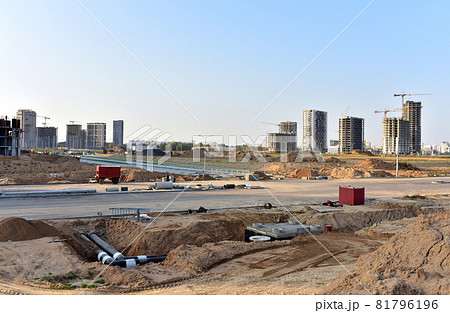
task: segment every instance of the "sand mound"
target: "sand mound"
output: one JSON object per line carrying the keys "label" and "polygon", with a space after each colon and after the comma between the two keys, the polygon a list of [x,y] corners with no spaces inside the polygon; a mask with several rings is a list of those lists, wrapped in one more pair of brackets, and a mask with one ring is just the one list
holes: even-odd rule
{"label": "sand mound", "polygon": [[[218,217],[213,220],[202,219],[196,220],[189,216],[179,219],[178,223],[166,224],[156,227],[151,227],[141,233],[143,229],[141,225],[134,221],[130,221],[116,220],[112,219],[107,221],[107,239],[116,249],[121,250],[127,247],[132,242],[131,246],[124,252],[129,255],[152,254],[165,254],[183,244],[188,244],[200,246],[208,242],[215,242],[227,240],[244,240],[244,222],[236,218],[230,218]],[[136,240],[132,240],[138,236]]]}
{"label": "sand mound", "polygon": [[346,179],[355,178],[359,178],[363,177],[364,173],[364,172],[361,171],[353,168],[340,167],[336,167],[338,168],[334,168],[327,172],[328,176],[333,177],[331,178]]}
{"label": "sand mound", "polygon": [[40,184],[52,182],[61,182],[65,181],[76,182],[85,182],[95,175],[95,165],[81,162],[76,157],[70,157],[51,155],[24,155],[19,157],[8,157],[0,158],[0,177],[8,181],[8,183],[25,184]]}
{"label": "sand mound", "polygon": [[292,172],[292,173],[287,176],[290,178],[295,178],[310,177],[319,176],[318,171],[313,170],[308,168],[297,168],[297,169]]}
{"label": "sand mound", "polygon": [[[359,258],[355,266],[351,269],[351,273],[372,293],[377,294],[450,294],[450,282],[448,278],[450,274],[450,251],[449,246],[450,224],[450,214],[445,212],[419,216],[415,222],[410,224],[402,231],[394,236],[384,245],[375,251]],[[347,273],[341,275],[328,286],[326,292],[333,294],[357,294],[366,293],[362,286]]]}
{"label": "sand mound", "polygon": [[184,151],[180,154],[175,154],[172,156],[178,156],[180,157],[194,159],[192,158],[197,157],[204,158],[205,154],[205,150],[204,148],[200,148],[200,151],[196,151],[192,150]]}
{"label": "sand mound", "polygon": [[282,246],[287,245],[287,242],[280,241],[274,242],[256,242],[252,243],[233,241],[222,241],[224,242],[212,243],[207,243],[201,246],[189,245],[183,244],[170,252],[163,264],[169,266],[173,267],[180,271],[187,272],[192,274],[201,272],[240,256],[259,251]]}
{"label": "sand mound", "polygon": [[121,173],[120,181],[127,182],[135,182],[133,181],[140,182],[153,181],[158,180],[166,175],[162,173],[157,173],[144,170],[122,168]]}
{"label": "sand mound", "polygon": [[355,155],[362,155],[373,156],[373,153],[369,151],[361,150],[353,150],[349,153]]}
{"label": "sand mound", "polygon": [[53,227],[41,221],[28,221],[24,219],[15,217],[11,217],[0,221],[0,241],[4,242],[9,240],[14,241],[19,241],[30,240],[45,237],[51,237],[58,236],[59,232]]}
{"label": "sand mound", "polygon": [[330,163],[345,163],[345,162],[335,157],[329,157],[325,159],[325,162]]}
{"label": "sand mound", "polygon": [[368,158],[361,163],[356,166],[356,167],[368,170],[372,169],[391,170],[395,170],[395,164],[382,161],[382,160],[375,158]]}

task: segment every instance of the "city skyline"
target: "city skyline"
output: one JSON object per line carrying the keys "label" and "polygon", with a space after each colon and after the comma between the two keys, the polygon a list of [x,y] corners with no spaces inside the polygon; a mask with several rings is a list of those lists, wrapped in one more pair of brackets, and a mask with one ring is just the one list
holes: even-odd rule
{"label": "city skyline", "polygon": [[[101,120],[107,123],[107,141],[112,141],[112,121],[118,118],[135,127],[126,127],[124,138],[143,125],[149,125],[174,134],[169,140],[190,142],[192,135],[203,134],[259,136],[276,129],[261,123],[291,120],[302,126],[302,110],[312,108],[328,112],[328,139],[337,139],[338,119],[350,105],[349,116],[360,116],[366,120],[365,139],[377,146],[382,145],[382,117],[372,111],[386,108],[401,108],[401,99],[392,97],[395,92],[433,93],[426,97],[418,96],[405,99],[422,102],[422,143],[434,144],[449,140],[450,126],[444,121],[449,114],[447,102],[450,97],[447,78],[442,68],[448,68],[450,45],[445,39],[446,3],[426,3],[403,1],[392,3],[375,2],[307,69],[303,75],[254,122],[250,122],[290,80],[356,16],[370,2],[336,3],[325,1],[320,3],[226,2],[213,5],[200,1],[190,6],[189,2],[137,3],[90,1],[83,3],[198,119],[199,124],[159,85],[75,2],[59,2],[3,1],[0,16],[0,32],[5,40],[0,55],[0,65],[3,74],[0,78],[0,103],[2,114],[13,117],[18,109],[32,109],[40,115],[52,117],[47,124],[58,127],[60,142],[65,136],[66,124],[73,119],[84,124]],[[38,118],[37,125],[45,121]]]}

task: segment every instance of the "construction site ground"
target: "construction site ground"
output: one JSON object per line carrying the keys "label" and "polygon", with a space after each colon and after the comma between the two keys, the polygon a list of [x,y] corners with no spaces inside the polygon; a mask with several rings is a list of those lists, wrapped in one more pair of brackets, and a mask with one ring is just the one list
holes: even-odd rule
{"label": "construction site ground", "polygon": [[[212,190],[147,190],[150,182],[127,181],[130,176],[148,180],[149,174],[129,172],[119,185],[67,182],[78,169],[82,172],[84,166],[77,161],[55,158],[51,171],[62,170],[62,164],[70,163],[64,179],[36,184],[0,184],[0,192],[75,189],[97,189],[97,194],[77,195],[0,197],[0,294],[449,294],[450,177],[433,177],[426,171],[428,177],[374,177],[381,171],[392,171],[392,164],[365,159],[366,170],[362,169],[360,160],[355,162],[354,172],[363,178],[348,178],[320,180],[305,180],[292,178],[254,182],[239,180],[179,180],[183,186],[235,184],[238,188],[250,183],[251,188]],[[305,224],[332,225],[332,232],[314,235],[303,235],[290,240],[248,243],[244,241],[244,229],[254,223],[271,223],[286,222],[293,219]],[[103,265],[95,259],[95,246],[80,237],[79,233],[93,231],[126,255],[167,254],[167,259],[161,263],[152,263],[129,268]],[[328,200],[337,201],[339,186],[365,187],[366,204],[359,206],[328,207],[321,204]],[[108,218],[109,208],[150,208],[151,222]],[[42,160],[25,159],[35,172],[43,171]],[[210,212],[186,214],[187,209],[195,210],[202,206]],[[109,187],[128,187],[129,191],[105,192]],[[318,162],[306,162],[302,166],[314,168]],[[262,205],[271,202],[274,208],[264,209]],[[287,165],[271,165],[281,167],[294,166],[292,162]]]}
{"label": "construction site ground", "polygon": [[[340,211],[320,213],[313,205],[290,205],[285,208],[232,209],[207,213],[181,214],[149,214],[155,218],[152,222],[106,218],[30,221],[15,217],[0,220],[0,294],[242,294],[264,294],[387,293],[448,293],[449,249],[448,245],[450,197],[442,195],[416,200],[393,199],[385,200],[374,200],[363,206],[345,207]],[[285,222],[292,218],[306,224],[333,225],[333,231],[325,234],[305,235],[290,240],[244,243],[244,228],[256,222],[264,223]],[[78,233],[94,231],[126,255],[157,254],[168,254],[167,260],[158,264],[148,264],[130,268],[107,266],[95,260],[95,247],[79,237]],[[376,261],[386,267],[385,263],[404,264],[401,260],[396,262],[396,249],[403,245],[424,247],[405,257],[416,260],[412,269],[390,267],[389,272],[376,273],[368,278],[362,266],[354,268],[369,256],[377,255]],[[358,280],[368,281],[368,292],[348,278],[349,271],[360,276]],[[429,251],[433,247],[436,259],[431,259]]]}

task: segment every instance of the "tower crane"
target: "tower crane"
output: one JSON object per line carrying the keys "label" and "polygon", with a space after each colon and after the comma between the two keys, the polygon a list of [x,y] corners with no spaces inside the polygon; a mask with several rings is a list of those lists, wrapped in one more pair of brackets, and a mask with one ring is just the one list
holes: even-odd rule
{"label": "tower crane", "polygon": [[400,93],[398,94],[394,94],[394,97],[401,96],[402,98],[402,105],[406,104],[404,102],[404,97],[407,96],[423,95],[432,95],[429,93],[422,93],[410,94],[404,93]]}
{"label": "tower crane", "polygon": [[280,124],[278,123],[271,123],[267,122],[263,122],[261,123],[271,125],[280,126]]}
{"label": "tower crane", "polygon": [[342,117],[348,116],[347,115],[349,111],[350,107],[349,105],[346,110],[342,115]]}
{"label": "tower crane", "polygon": [[50,117],[42,116],[37,116],[43,118],[44,118],[45,122],[43,124],[45,128],[47,125],[47,120],[51,118]]}
{"label": "tower crane", "polygon": [[384,113],[384,118],[387,118],[387,112],[402,112],[402,109],[400,108],[395,108],[393,109],[378,110],[373,112],[376,113]]}

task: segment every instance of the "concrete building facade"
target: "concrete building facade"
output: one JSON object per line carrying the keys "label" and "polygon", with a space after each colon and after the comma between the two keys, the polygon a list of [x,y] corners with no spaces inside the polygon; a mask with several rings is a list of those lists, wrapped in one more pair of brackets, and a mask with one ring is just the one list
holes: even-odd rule
{"label": "concrete building facade", "polygon": [[20,126],[22,130],[21,135],[21,145],[22,149],[28,150],[37,148],[37,136],[36,117],[36,113],[32,110],[25,109],[17,110],[17,119],[20,120]]}
{"label": "concrete building facade", "polygon": [[113,147],[121,147],[123,146],[124,126],[124,121],[122,120],[114,120],[113,123]]}
{"label": "concrete building facade", "polygon": [[398,143],[398,154],[410,154],[410,122],[402,118],[392,117],[394,118],[383,118],[383,154],[397,154],[397,141]]}
{"label": "concrete building facade", "polygon": [[40,149],[57,149],[57,128],[55,127],[37,127],[37,148]]}
{"label": "concrete building facade", "polygon": [[87,123],[87,134],[86,145],[87,149],[105,149],[106,141],[106,123],[98,122],[94,122],[96,123]]}
{"label": "concrete building facade", "polygon": [[20,121],[17,119],[13,119],[10,121],[5,118],[0,118],[0,155],[7,156],[20,156],[20,151],[21,147],[20,142],[21,137],[20,132]]}
{"label": "concrete building facade", "polygon": [[421,154],[421,109],[422,107],[421,102],[407,101],[402,105],[402,115],[403,119],[409,121],[410,133],[410,154]]}
{"label": "concrete building facade", "polygon": [[275,151],[288,152],[297,150],[297,122],[286,121],[288,122],[282,122],[278,124],[279,130],[277,133],[268,133],[268,151]]}
{"label": "concrete building facade", "polygon": [[345,116],[339,118],[339,154],[348,153],[354,150],[365,150],[364,137],[364,119],[362,118]]}
{"label": "concrete building facade", "polygon": [[82,130],[82,125],[78,124],[67,124],[66,127],[66,147],[69,149],[86,149],[86,130]]}
{"label": "concrete building facade", "polygon": [[327,112],[316,110],[303,110],[303,140],[302,144],[303,150],[309,150],[318,151],[321,153],[327,153]]}

